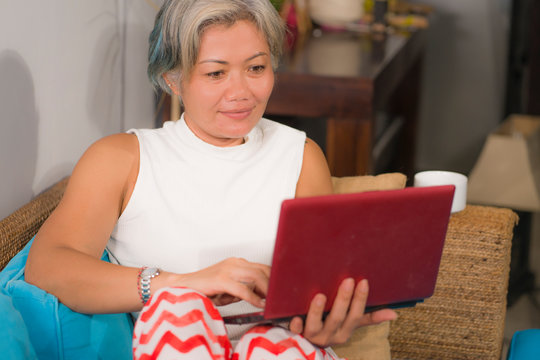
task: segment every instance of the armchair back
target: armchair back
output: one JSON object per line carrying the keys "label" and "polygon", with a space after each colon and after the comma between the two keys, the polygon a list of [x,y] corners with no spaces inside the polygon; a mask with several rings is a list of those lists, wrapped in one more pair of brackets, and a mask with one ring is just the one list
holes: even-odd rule
{"label": "armchair back", "polygon": [[68,178],[65,178],[60,181],[36,197],[31,201],[4,219],[0,221],[0,271],[4,268],[11,259],[14,256],[26,245],[37,232],[42,224],[56,207],[62,197],[68,182]]}
{"label": "armchair back", "polygon": [[509,209],[468,205],[465,210],[451,216],[434,296],[413,308],[398,310],[399,318],[391,324],[390,341],[393,359],[500,359],[502,350],[506,310],[506,303],[510,265],[511,243],[514,227],[518,220],[517,215]]}

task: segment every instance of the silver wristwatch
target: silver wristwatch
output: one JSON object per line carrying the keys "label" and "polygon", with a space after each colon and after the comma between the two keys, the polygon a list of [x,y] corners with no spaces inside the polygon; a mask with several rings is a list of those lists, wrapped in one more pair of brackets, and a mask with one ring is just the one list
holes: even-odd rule
{"label": "silver wristwatch", "polygon": [[150,297],[151,293],[151,279],[157,277],[160,273],[160,269],[153,267],[151,268],[143,268],[140,274],[140,294],[142,303],[146,305],[146,303]]}

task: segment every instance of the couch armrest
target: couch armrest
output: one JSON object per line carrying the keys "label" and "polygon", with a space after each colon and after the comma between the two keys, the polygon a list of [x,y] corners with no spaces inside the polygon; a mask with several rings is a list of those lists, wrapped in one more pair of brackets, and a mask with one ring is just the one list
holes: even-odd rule
{"label": "couch armrest", "polygon": [[435,293],[431,298],[413,308],[399,310],[399,319],[392,324],[390,338],[393,359],[500,359],[503,340],[511,245],[514,227],[518,219],[516,214],[509,209],[475,206],[467,206],[465,210],[451,216],[442,258]]}
{"label": "couch armrest", "polygon": [[0,270],[2,270],[12,257],[16,255],[37,232],[42,224],[56,207],[62,197],[68,182],[68,178],[65,178],[37,196],[28,203],[7,217],[0,221]]}

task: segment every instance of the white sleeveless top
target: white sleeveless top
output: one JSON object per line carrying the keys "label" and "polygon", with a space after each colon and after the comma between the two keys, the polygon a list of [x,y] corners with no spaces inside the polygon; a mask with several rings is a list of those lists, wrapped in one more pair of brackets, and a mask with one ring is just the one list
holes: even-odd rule
{"label": "white sleeveless top", "polygon": [[[278,123],[263,118],[248,135],[244,144],[232,147],[217,147],[209,144],[196,137],[188,127],[182,117],[179,121],[165,123],[161,129],[129,130],[138,137],[140,153],[140,167],[134,191],[112,234],[107,246],[112,261],[129,267],[156,266],[166,271],[178,273],[187,273],[202,269],[230,257],[241,257],[251,261],[270,265],[281,203],[285,199],[294,197],[301,168],[306,137],[305,133]],[[220,308],[223,315],[248,312],[254,310],[249,304],[242,302]]]}

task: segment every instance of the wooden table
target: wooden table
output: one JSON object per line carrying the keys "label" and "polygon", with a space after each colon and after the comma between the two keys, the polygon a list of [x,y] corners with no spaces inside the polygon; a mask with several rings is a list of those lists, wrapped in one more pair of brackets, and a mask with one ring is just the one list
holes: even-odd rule
{"label": "wooden table", "polygon": [[295,47],[285,58],[277,73],[275,89],[269,101],[266,114],[270,119],[274,115],[289,117],[322,118],[326,123],[326,143],[325,150],[332,174],[336,176],[358,175],[393,170],[411,175],[414,171],[414,155],[420,84],[422,56],[426,41],[426,30],[419,30],[410,34],[391,34],[378,40],[373,35],[344,32],[316,32]]}

